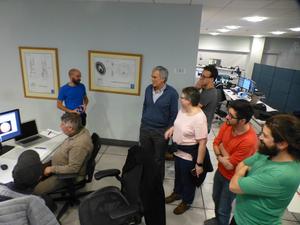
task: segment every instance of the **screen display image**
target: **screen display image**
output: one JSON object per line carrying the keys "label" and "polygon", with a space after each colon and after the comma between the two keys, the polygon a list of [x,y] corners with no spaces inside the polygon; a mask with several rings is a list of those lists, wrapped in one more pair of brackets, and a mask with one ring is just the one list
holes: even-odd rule
{"label": "screen display image", "polygon": [[244,77],[240,77],[238,82],[238,86],[242,88],[243,86],[243,85],[245,78]]}
{"label": "screen display image", "polygon": [[251,83],[251,80],[247,79],[244,79],[243,85],[242,88],[243,88],[247,91],[249,91]]}
{"label": "screen display image", "polygon": [[4,134],[8,132],[12,131],[11,121],[6,121],[1,123],[0,124],[0,134]]}
{"label": "screen display image", "polygon": [[9,111],[0,113],[0,141],[3,142],[21,135],[20,122],[20,117],[19,110],[17,109]]}

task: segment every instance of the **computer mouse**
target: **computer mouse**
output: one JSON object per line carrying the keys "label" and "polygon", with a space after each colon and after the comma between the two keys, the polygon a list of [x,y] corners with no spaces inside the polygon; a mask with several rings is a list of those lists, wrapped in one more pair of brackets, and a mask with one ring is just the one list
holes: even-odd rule
{"label": "computer mouse", "polygon": [[0,166],[2,170],[4,170],[8,169],[8,166],[5,164],[3,164]]}

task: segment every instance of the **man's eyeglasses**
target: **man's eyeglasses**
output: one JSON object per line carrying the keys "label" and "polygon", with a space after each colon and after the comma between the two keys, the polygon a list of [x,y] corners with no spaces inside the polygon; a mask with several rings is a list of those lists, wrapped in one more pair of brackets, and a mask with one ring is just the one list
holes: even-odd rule
{"label": "man's eyeglasses", "polygon": [[227,115],[230,119],[234,119],[239,120],[240,118],[233,116],[231,113],[227,113]]}
{"label": "man's eyeglasses", "polygon": [[200,79],[210,78],[212,77],[205,76],[202,74],[200,74]]}

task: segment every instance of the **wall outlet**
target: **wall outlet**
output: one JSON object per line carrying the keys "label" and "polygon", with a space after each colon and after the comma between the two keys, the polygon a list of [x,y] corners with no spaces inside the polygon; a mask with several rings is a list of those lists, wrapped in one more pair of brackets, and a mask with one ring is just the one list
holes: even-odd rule
{"label": "wall outlet", "polygon": [[181,67],[176,68],[174,69],[174,73],[177,74],[181,75],[186,74],[186,69]]}

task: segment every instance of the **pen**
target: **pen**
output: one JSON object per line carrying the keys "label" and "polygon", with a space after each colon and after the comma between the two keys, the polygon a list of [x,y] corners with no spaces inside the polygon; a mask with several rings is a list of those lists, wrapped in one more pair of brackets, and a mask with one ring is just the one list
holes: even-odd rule
{"label": "pen", "polygon": [[46,149],[46,147],[37,147],[39,146],[33,148],[40,149]]}
{"label": "pen", "polygon": [[53,132],[51,131],[49,131],[48,134],[49,135]]}

